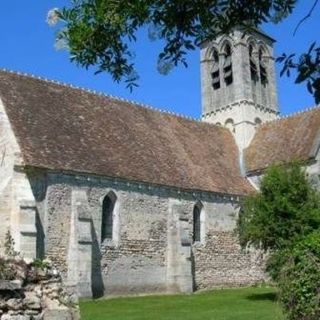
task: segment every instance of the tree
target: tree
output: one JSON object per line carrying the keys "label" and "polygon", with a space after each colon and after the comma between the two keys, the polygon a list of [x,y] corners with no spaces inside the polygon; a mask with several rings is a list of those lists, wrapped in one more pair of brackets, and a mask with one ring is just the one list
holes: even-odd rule
{"label": "tree", "polygon": [[242,212],[239,217],[237,229],[242,246],[250,245],[269,252],[269,258],[267,264],[267,270],[279,288],[279,297],[288,320],[315,320],[320,318],[320,294],[319,289],[320,279],[320,195],[310,185],[305,172],[298,163],[291,163],[280,166],[272,166],[266,170],[265,174],[261,181],[260,192],[250,196],[244,200]]}
{"label": "tree", "polygon": [[251,245],[255,247],[266,251],[270,250],[275,251],[288,248],[292,242],[293,243],[302,236],[320,228],[320,197],[317,191],[311,187],[304,171],[297,162],[281,166],[272,166],[267,169],[261,181],[260,192],[251,196],[247,197],[244,201],[241,213],[238,222],[238,230],[240,242],[242,246]]}
{"label": "tree", "polygon": [[168,1],[156,0],[121,1],[117,0],[73,0],[70,7],[65,7],[51,10],[48,15],[48,23],[53,24],[60,20],[63,25],[57,35],[57,43],[68,48],[71,60],[83,67],[96,66],[96,72],[109,72],[115,81],[125,80],[130,88],[134,86],[138,78],[132,60],[134,55],[130,47],[131,43],[135,41],[138,28],[148,27],[150,39],[164,39],[164,50],[159,54],[158,65],[160,71],[166,73],[174,66],[180,63],[186,65],[186,52],[195,49],[202,41],[215,38],[219,34],[229,32],[234,26],[239,25],[249,29],[262,23],[269,21],[278,22],[291,13],[295,6],[297,0],[202,0],[190,1],[172,0]]}
{"label": "tree", "polygon": [[283,62],[283,67],[280,74],[282,75],[287,74],[287,76],[290,76],[290,70],[297,70],[297,75],[295,83],[299,83],[306,82],[308,91],[313,95],[316,103],[320,103],[320,47],[316,47],[316,42],[311,44],[311,45],[308,51],[295,60],[296,56],[297,55],[293,54],[288,55],[284,53],[282,56],[275,59],[279,62]]}

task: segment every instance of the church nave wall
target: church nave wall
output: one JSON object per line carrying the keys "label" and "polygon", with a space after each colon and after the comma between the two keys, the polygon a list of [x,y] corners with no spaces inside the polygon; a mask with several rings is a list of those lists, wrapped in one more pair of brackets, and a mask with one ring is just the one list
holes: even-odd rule
{"label": "church nave wall", "polygon": [[[60,269],[68,286],[76,288],[81,296],[123,295],[143,293],[164,293],[191,292],[195,289],[252,284],[263,279],[262,264],[256,254],[241,251],[233,232],[239,208],[237,196],[220,195],[203,192],[187,192],[180,190],[88,175],[78,175],[55,173],[47,173],[45,198],[38,203],[43,223],[46,254]],[[104,212],[112,211],[112,224],[109,216],[104,217]],[[200,215],[195,228],[196,213]],[[195,238],[195,232],[201,233]]]}

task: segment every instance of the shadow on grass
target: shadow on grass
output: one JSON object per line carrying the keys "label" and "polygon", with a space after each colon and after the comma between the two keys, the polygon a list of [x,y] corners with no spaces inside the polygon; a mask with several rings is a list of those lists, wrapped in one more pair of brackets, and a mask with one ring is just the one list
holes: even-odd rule
{"label": "shadow on grass", "polygon": [[246,299],[253,301],[273,301],[271,302],[277,301],[277,294],[275,293],[270,292],[270,293],[252,294],[247,296]]}

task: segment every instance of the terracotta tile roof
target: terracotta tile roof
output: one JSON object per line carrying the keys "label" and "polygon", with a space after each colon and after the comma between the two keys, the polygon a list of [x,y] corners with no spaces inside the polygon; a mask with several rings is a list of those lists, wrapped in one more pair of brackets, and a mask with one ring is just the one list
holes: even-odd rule
{"label": "terracotta tile roof", "polygon": [[235,194],[244,194],[252,190],[248,183],[239,173],[237,146],[228,130],[208,124],[160,112],[120,100],[63,85],[26,76],[0,71],[0,95],[17,139],[26,165],[51,169],[95,174],[193,190],[199,190]]}
{"label": "terracotta tile roof", "polygon": [[320,108],[316,108],[285,118],[266,123],[258,127],[254,137],[250,145],[245,151],[245,160],[247,172],[261,170],[273,163],[280,163],[287,162],[291,160],[308,160],[314,157],[317,150],[317,143],[320,136]]}

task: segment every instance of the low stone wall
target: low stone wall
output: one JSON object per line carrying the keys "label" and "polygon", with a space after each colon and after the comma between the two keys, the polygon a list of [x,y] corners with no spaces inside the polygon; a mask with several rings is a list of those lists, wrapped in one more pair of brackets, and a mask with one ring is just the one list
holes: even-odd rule
{"label": "low stone wall", "polygon": [[24,260],[12,258],[13,259],[0,258],[0,320],[76,320],[80,319],[77,297],[72,293],[67,292],[63,287],[60,275],[57,270],[42,262],[28,264]]}

